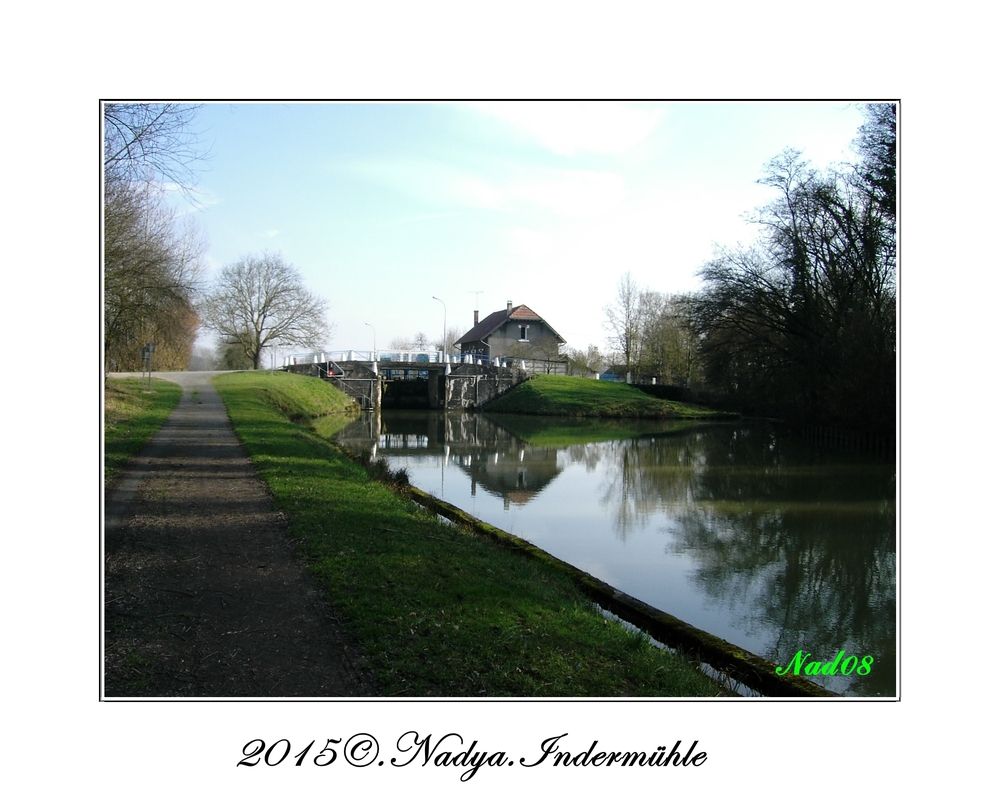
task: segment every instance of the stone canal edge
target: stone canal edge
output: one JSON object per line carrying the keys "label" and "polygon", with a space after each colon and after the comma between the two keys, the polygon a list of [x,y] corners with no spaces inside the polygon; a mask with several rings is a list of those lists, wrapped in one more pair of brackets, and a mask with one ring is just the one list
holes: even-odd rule
{"label": "stone canal edge", "polygon": [[517,548],[556,567],[566,573],[590,599],[603,609],[626,621],[661,643],[675,649],[766,696],[783,697],[838,697],[834,693],[802,677],[791,674],[779,675],[774,664],[720,638],[698,629],[615,588],[524,540],[480,520],[452,505],[414,487],[408,487],[407,491],[415,502],[454,523],[466,527],[508,546]]}

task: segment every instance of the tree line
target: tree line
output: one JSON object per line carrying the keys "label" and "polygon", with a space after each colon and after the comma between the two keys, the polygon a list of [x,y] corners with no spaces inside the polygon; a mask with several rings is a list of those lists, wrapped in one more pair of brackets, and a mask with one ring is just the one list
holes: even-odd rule
{"label": "tree line", "polygon": [[702,382],[701,364],[698,355],[697,340],[690,316],[691,297],[686,295],[671,295],[640,287],[629,272],[619,280],[615,301],[605,308],[608,327],[613,333],[608,342],[613,356],[619,360],[613,367],[616,373],[640,381],[654,376],[663,383],[686,387],[699,386]]}
{"label": "tree line", "polygon": [[204,242],[195,226],[182,222],[166,200],[165,185],[191,186],[196,167],[196,137],[189,131],[195,109],[174,104],[136,104],[106,103],[103,109],[104,137],[104,230],[103,249],[104,351],[105,369],[138,370],[142,367],[142,347],[155,343],[157,364],[163,369],[185,369],[197,332],[196,288],[201,277]]}
{"label": "tree line", "polygon": [[889,434],[894,430],[896,391],[896,105],[881,103],[864,107],[865,120],[854,143],[858,158],[855,163],[821,170],[813,167],[795,150],[785,150],[768,164],[760,183],[773,189],[774,199],[755,213],[760,235],[752,245],[718,249],[714,258],[699,269],[703,289],[689,296],[668,296],[638,287],[628,273],[620,280],[615,301],[606,308],[612,349],[628,371],[703,391],[742,411],[799,421],[835,425]]}
{"label": "tree line", "polygon": [[228,369],[259,369],[268,346],[322,346],[329,334],[326,301],[307,291],[297,270],[278,254],[248,255],[225,267],[210,285],[204,281],[205,238],[191,216],[179,214],[168,201],[167,191],[177,190],[193,200],[197,178],[208,157],[194,124],[199,107],[172,103],[104,103],[103,110],[104,183],[103,188],[103,322],[105,371],[137,371],[143,368],[143,349],[149,344],[155,345],[155,370],[183,370],[189,367],[200,326],[218,334],[218,350],[212,363],[200,366]]}

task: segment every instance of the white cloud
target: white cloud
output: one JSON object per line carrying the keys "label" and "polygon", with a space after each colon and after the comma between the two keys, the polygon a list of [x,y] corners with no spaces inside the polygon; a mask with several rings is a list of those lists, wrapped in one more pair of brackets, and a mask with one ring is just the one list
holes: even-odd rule
{"label": "white cloud", "polygon": [[569,156],[587,152],[609,154],[625,152],[646,139],[656,127],[662,115],[662,109],[614,102],[513,102],[509,103],[479,103],[474,107],[509,124],[535,140],[547,149],[560,155]]}
{"label": "white cloud", "polygon": [[432,213],[406,216],[387,222],[386,225],[397,226],[430,221],[447,219],[463,215],[465,212],[448,212],[444,213]]}
{"label": "white cloud", "polygon": [[526,202],[564,216],[588,217],[606,214],[621,202],[626,194],[625,183],[621,176],[613,173],[586,171],[547,171],[537,177],[530,177],[513,183],[509,188],[509,195],[514,200]]}
{"label": "white cloud", "polygon": [[524,260],[533,265],[543,265],[550,263],[555,251],[555,244],[552,237],[532,229],[524,228],[514,228],[507,232],[506,235],[512,255]]}
{"label": "white cloud", "polygon": [[504,198],[502,188],[474,173],[443,162],[424,159],[378,159],[374,160],[359,160],[342,166],[343,169],[421,202],[444,207],[456,205],[478,208],[500,208]]}
{"label": "white cloud", "polygon": [[547,212],[570,217],[585,217],[604,214],[619,204],[626,195],[625,180],[614,172],[536,168],[499,161],[483,161],[477,170],[437,161],[423,160],[392,160],[351,164],[347,168],[409,197],[436,207],[460,207],[511,212],[522,210]]}

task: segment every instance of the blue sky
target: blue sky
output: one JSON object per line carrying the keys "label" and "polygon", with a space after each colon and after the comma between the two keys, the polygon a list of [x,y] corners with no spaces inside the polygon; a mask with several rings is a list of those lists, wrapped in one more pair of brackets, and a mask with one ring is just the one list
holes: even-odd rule
{"label": "blue sky", "polygon": [[768,190],[755,184],[767,162],[787,147],[797,148],[818,167],[853,158],[850,145],[862,120],[859,104],[848,102],[735,102],[529,103],[271,104],[215,103],[204,106],[197,122],[212,156],[198,184],[200,210],[183,207],[198,219],[208,239],[208,276],[245,254],[278,251],[301,271],[308,289],[328,299],[334,332],[327,346],[335,350],[387,347],[392,339],[422,333],[438,339],[445,321],[462,332],[471,327],[477,302],[483,316],[511,302],[530,306],[562,334],[572,348],[606,347],[605,307],[613,300],[619,277],[630,271],[639,284],[668,294],[698,289],[697,269],[713,255],[713,245],[752,241],[756,232],[743,221],[746,214],[769,199]]}

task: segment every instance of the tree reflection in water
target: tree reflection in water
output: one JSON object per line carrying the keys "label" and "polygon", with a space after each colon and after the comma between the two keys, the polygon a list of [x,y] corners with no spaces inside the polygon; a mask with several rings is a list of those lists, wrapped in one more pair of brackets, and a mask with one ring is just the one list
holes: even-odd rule
{"label": "tree reflection in water", "polygon": [[[689,621],[785,666],[800,649],[821,661],[834,659],[839,651],[874,658],[872,674],[824,681],[834,690],[859,695],[895,695],[896,622],[895,465],[861,455],[827,450],[783,437],[766,425],[593,422],[425,414],[399,418],[384,415],[378,428],[382,454],[408,468],[416,485],[444,494],[448,500],[508,530],[515,508],[525,537],[590,572],[603,566],[621,589],[673,614],[681,603],[696,603],[702,622]],[[363,449],[380,445],[348,428],[340,435]],[[451,490],[445,474],[452,472],[465,478]],[[649,548],[660,548],[662,566]],[[657,597],[642,596],[651,586]]]}

